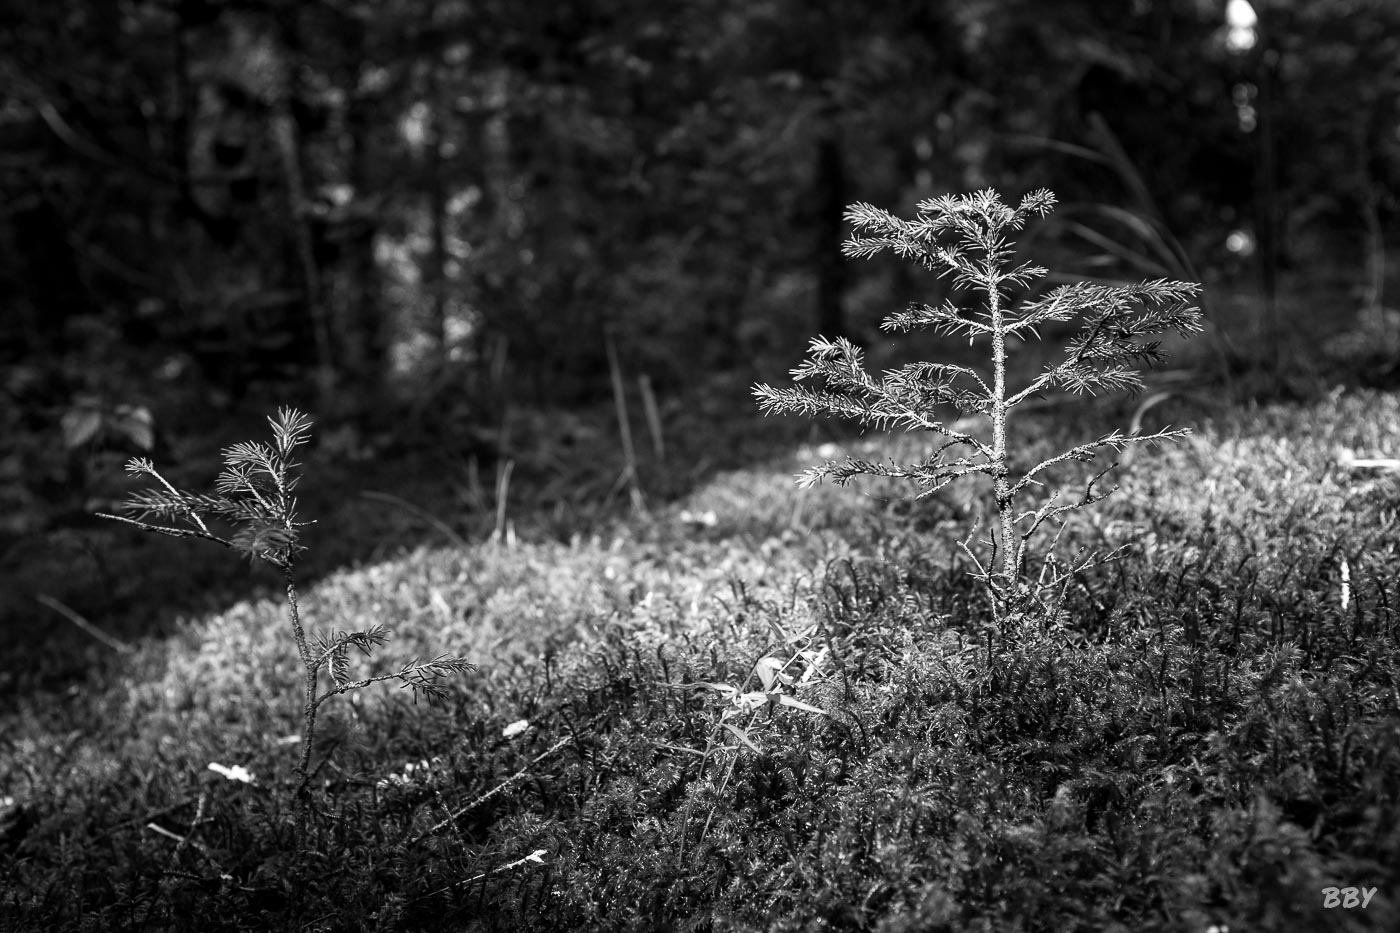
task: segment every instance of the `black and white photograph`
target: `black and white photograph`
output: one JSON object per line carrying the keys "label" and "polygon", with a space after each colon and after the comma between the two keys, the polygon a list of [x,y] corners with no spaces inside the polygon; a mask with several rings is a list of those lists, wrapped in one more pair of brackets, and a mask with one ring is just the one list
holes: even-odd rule
{"label": "black and white photograph", "polygon": [[7,0],[0,9],[0,933],[402,933],[1390,933],[1400,919],[1400,1],[1355,0]]}

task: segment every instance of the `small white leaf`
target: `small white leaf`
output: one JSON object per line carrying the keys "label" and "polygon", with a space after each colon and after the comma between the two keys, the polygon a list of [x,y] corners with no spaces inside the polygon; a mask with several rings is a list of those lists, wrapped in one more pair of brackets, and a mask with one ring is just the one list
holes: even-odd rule
{"label": "small white leaf", "polygon": [[441,621],[445,624],[450,624],[454,617],[454,613],[450,605],[440,590],[435,587],[431,587],[429,591],[430,602],[435,612]]}
{"label": "small white leaf", "polygon": [[150,410],[143,406],[120,405],[116,408],[112,426],[114,430],[128,439],[142,451],[151,451],[154,446],[154,418]]}
{"label": "small white leaf", "polygon": [[63,415],[61,421],[65,449],[72,450],[92,440],[101,428],[102,422],[102,413],[95,408],[83,407],[70,410]]}
{"label": "small white leaf", "polygon": [[505,738],[510,738],[520,734],[527,730],[530,726],[530,721],[522,719],[513,722],[504,727],[502,734]]}
{"label": "small white leaf", "polygon": [[824,646],[820,651],[814,652],[807,650],[800,653],[801,657],[808,662],[808,666],[800,678],[800,683],[808,683],[818,674],[824,665],[828,654],[828,647]]}
{"label": "small white leaf", "polygon": [[256,778],[244,766],[225,766],[219,763],[210,763],[207,769],[219,774],[227,779],[249,784],[256,784]]}
{"label": "small white leaf", "polygon": [[683,524],[687,524],[705,527],[714,527],[718,522],[716,513],[712,510],[708,510],[703,512],[695,512],[688,510],[683,510],[678,517]]}
{"label": "small white leaf", "polygon": [[784,662],[774,657],[763,657],[756,662],[755,668],[765,691],[771,691],[775,682],[779,679]]}

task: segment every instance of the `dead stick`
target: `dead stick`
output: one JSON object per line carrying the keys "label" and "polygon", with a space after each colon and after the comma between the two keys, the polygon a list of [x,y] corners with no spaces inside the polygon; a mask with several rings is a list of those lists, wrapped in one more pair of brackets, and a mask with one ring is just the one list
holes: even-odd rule
{"label": "dead stick", "polygon": [[369,490],[365,490],[360,493],[363,498],[388,503],[399,507],[424,521],[440,532],[452,542],[463,549],[469,546],[465,539],[444,522],[425,510],[406,500],[392,494]]}
{"label": "dead stick", "polygon": [[493,539],[499,542],[507,543],[507,525],[506,521],[508,492],[511,474],[513,470],[514,460],[507,460],[503,467],[499,470],[496,488],[497,507],[496,526],[493,535]]}
{"label": "dead stick", "polygon": [[34,598],[40,603],[60,614],[92,637],[115,650],[127,654],[134,653],[136,648],[103,632],[75,611],[61,602],[45,594],[37,594]]}
{"label": "dead stick", "polygon": [[630,483],[631,496],[634,507],[640,511],[646,509],[639,487],[635,453],[632,440],[626,402],[624,384],[618,359],[612,338],[610,334],[605,337],[606,347],[625,462],[624,476]]}
{"label": "dead stick", "polygon": [[653,449],[657,462],[664,461],[665,455],[664,440],[657,402],[649,378],[645,373],[637,377],[648,425],[651,435]]}

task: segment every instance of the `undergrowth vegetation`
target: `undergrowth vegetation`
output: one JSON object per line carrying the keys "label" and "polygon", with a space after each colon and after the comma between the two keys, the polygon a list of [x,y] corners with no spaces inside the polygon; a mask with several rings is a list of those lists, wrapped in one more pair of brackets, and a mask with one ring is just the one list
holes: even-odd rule
{"label": "undergrowth vegetation", "polygon": [[[797,450],[711,481],[681,500],[596,535],[427,549],[326,576],[305,588],[306,624],[344,630],[391,624],[404,654],[452,650],[480,666],[429,709],[392,690],[355,692],[326,710],[311,764],[317,803],[301,840],[284,778],[301,723],[287,698],[305,674],[285,645],[286,616],[276,600],[253,600],[186,622],[174,637],[144,641],[79,691],[32,697],[0,721],[0,927],[28,930],[933,930],[1386,930],[1400,925],[1400,643],[1396,477],[1347,465],[1400,449],[1400,400],[1382,393],[1338,393],[1316,404],[1239,409],[1205,421],[1174,400],[1160,414],[1196,430],[1175,448],[1146,451],[1122,475],[1120,495],[1068,518],[1064,544],[1131,554],[1075,576],[1060,624],[1000,635],[949,529],[965,527],[967,504],[944,492],[912,507],[873,485],[863,494],[791,487],[791,474],[815,452]],[[1025,414],[1029,443],[1055,449],[1069,429],[1046,411]],[[1366,909],[1326,909],[1324,887],[1376,888]],[[820,454],[899,455],[908,438],[873,438]]]}

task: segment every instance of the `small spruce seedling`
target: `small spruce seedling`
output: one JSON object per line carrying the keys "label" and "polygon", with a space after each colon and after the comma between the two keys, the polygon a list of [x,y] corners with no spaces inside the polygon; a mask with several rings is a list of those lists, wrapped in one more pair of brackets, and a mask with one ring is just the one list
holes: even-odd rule
{"label": "small spruce seedling", "polygon": [[[392,679],[431,701],[446,695],[442,677],[474,669],[464,658],[444,655],[425,662],[413,661],[396,672],[352,678],[349,657],[352,648],[366,655],[387,642],[390,633],[380,624],[363,631],[326,633],[309,640],[301,622],[294,565],[303,548],[298,541],[305,523],[297,520],[295,489],[299,480],[292,454],[310,438],[311,419],[294,409],[283,409],[270,419],[274,443],[244,442],[223,450],[224,469],[216,481],[216,495],[196,494],[177,489],[164,478],[149,459],[135,458],[127,463],[128,473],[153,477],[160,487],[132,493],[120,508],[129,516],[99,515],[168,536],[207,539],[276,567],[283,576],[292,632],[304,676],[301,753],[296,766],[297,796],[305,801],[318,709],[330,698]],[[229,538],[210,530],[210,522],[221,522],[236,528]],[[322,691],[319,679],[323,670],[328,673],[331,685]]]}
{"label": "small spruce seedling", "polygon": [[[847,339],[813,338],[807,360],[791,372],[798,383],[819,379],[825,388],[755,386],[754,393],[765,414],[835,415],[886,431],[896,426],[939,435],[939,443],[925,459],[902,464],[854,459],[827,462],[800,475],[804,487],[830,477],[840,486],[861,475],[911,479],[923,489],[915,498],[925,498],[964,476],[984,475],[991,480],[995,517],[989,561],[973,559],[1000,622],[1027,609],[1034,590],[1026,579],[1028,543],[1042,525],[1108,496],[1095,486],[1111,466],[1090,478],[1081,498],[1062,503],[1057,492],[1024,509],[1020,504],[1049,469],[1068,461],[1091,462],[1098,451],[1178,438],[1189,432],[1165,429],[1152,434],[1111,432],[1019,470],[1013,470],[1014,446],[1008,426],[1012,409],[1042,392],[1140,391],[1145,385],[1136,367],[1164,360],[1159,343],[1146,338],[1172,330],[1185,337],[1201,331],[1201,312],[1192,303],[1201,290],[1197,284],[1159,279],[1126,286],[1080,283],[1059,286],[1035,299],[1016,301],[1048,270],[1028,263],[1016,263],[1010,235],[1054,209],[1054,194],[1044,189],[1029,193],[1015,209],[1003,203],[994,189],[920,201],[916,218],[907,221],[862,202],[851,206],[845,216],[858,232],[842,246],[846,256],[868,258],[885,250],[953,280],[954,289],[976,293],[981,306],[969,314],[950,300],[938,306],[916,303],[883,319],[885,332],[907,332],[918,328],[990,342],[990,373],[961,365],[917,362],[873,376],[865,369],[861,351]],[[1039,335],[1040,325],[1082,319],[1082,331],[1066,346],[1063,358],[1017,389],[1008,386],[1007,341]],[[942,412],[979,413],[990,417],[990,438],[965,431]]]}

